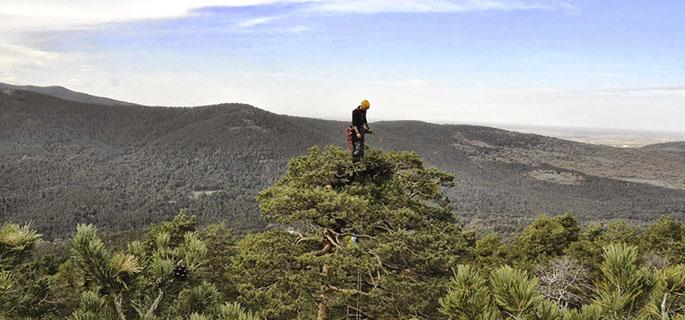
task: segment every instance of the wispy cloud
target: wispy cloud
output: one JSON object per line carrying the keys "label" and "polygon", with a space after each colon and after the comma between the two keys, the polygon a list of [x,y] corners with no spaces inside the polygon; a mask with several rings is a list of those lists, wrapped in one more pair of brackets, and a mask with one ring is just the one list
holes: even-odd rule
{"label": "wispy cloud", "polygon": [[0,80],[8,82],[16,82],[15,74],[22,69],[38,69],[46,67],[60,59],[60,54],[36,49],[21,45],[5,44],[0,43]]}
{"label": "wispy cloud", "polygon": [[526,10],[567,10],[573,7],[567,1],[549,0],[448,0],[377,0],[373,1],[363,0],[330,0],[326,1],[319,1],[311,9],[319,11],[355,13],[372,13],[393,12],[416,13],[443,12],[441,13],[457,12],[480,11],[503,11]]}
{"label": "wispy cloud", "polygon": [[430,80],[417,78],[409,78],[411,79],[389,80],[384,80],[370,81],[366,84],[373,86],[396,87],[429,87],[432,83]]}
{"label": "wispy cloud", "polygon": [[267,16],[263,17],[259,17],[246,20],[243,21],[239,23],[239,26],[243,28],[250,28],[258,26],[263,25],[269,24],[277,20],[279,20],[283,18],[284,17],[278,16]]}
{"label": "wispy cloud", "polygon": [[311,2],[307,0],[199,0],[195,1],[175,0],[119,0],[115,1],[105,0],[4,0],[0,10],[0,29],[27,30],[39,31],[44,30],[64,30],[76,28],[90,27],[105,24],[130,22],[154,19],[167,19],[185,17],[195,14],[199,9],[211,7],[239,7],[302,2]]}
{"label": "wispy cloud", "polygon": [[561,97],[583,97],[587,99],[596,98],[608,98],[612,97],[616,98],[637,97],[645,98],[668,97],[674,98],[679,97],[685,97],[685,85],[672,85],[668,86],[655,86],[633,87],[608,87],[591,89],[567,89],[543,87],[531,88],[512,88],[482,89],[470,90],[474,95],[478,96],[495,95],[505,97],[529,97],[536,98],[555,99]]}
{"label": "wispy cloud", "polygon": [[248,32],[255,32],[278,35],[279,34],[298,34],[312,31],[311,27],[305,25],[293,24],[287,21],[280,23],[275,23],[290,18],[288,15],[282,15],[278,16],[266,16],[253,18],[241,21],[238,24],[239,31]]}
{"label": "wispy cloud", "polygon": [[605,95],[635,96],[651,96],[674,95],[685,95],[685,86],[653,86],[651,87],[635,87],[613,88],[609,88],[598,90],[590,91],[590,93]]}
{"label": "wispy cloud", "polygon": [[[568,1],[560,0],[199,0],[195,1],[175,0],[120,0],[116,1],[104,0],[4,0],[0,10],[0,31],[19,30],[64,30],[89,27],[105,24],[130,22],[154,19],[167,19],[184,17],[196,14],[201,8],[216,7],[240,7],[266,5],[299,4],[301,9],[310,12],[363,13],[402,12],[424,13],[429,12],[456,12],[493,10],[498,11],[559,9],[563,10],[572,7]],[[259,17],[244,21],[244,28],[271,22],[278,17]]]}

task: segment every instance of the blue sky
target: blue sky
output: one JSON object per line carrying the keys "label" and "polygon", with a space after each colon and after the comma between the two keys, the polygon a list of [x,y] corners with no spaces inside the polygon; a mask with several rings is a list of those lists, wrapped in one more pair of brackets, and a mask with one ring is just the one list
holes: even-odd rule
{"label": "blue sky", "polygon": [[203,0],[199,1],[123,0],[115,2],[100,0],[3,0],[0,15],[0,81],[22,84],[61,85],[77,90],[152,105],[199,105],[224,102],[245,102],[274,112],[343,120],[363,97],[372,101],[371,119],[412,119],[449,123],[479,123],[685,131],[685,68],[684,1],[548,0],[394,0]]}

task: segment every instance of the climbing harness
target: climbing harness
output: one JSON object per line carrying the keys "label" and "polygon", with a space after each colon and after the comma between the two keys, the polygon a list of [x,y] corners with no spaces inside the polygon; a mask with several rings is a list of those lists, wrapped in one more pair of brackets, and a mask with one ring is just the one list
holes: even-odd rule
{"label": "climbing harness", "polygon": [[353,138],[354,130],[350,127],[349,127],[344,130],[346,138],[347,144],[347,146],[350,152],[353,150]]}

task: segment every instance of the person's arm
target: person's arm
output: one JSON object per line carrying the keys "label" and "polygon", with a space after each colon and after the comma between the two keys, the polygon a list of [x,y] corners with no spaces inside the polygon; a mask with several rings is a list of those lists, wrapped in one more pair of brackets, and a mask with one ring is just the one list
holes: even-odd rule
{"label": "person's arm", "polygon": [[366,116],[366,112],[364,112],[363,115],[363,121],[364,131],[367,132],[371,132],[371,131],[368,124]]}
{"label": "person's arm", "polygon": [[360,137],[361,134],[359,128],[358,130],[357,126],[352,126],[353,130],[357,136],[358,137]]}

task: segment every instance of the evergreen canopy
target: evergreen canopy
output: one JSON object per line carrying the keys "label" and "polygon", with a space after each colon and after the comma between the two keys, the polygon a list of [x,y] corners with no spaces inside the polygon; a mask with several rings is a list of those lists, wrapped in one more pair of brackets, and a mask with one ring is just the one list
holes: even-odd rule
{"label": "evergreen canopy", "polygon": [[[413,315],[425,317],[436,311],[437,302],[451,273],[450,267],[471,256],[475,239],[472,234],[463,232],[454,215],[449,200],[442,191],[453,184],[453,176],[434,168],[426,168],[417,153],[370,150],[361,162],[352,163],[348,152],[338,147],[328,147],[323,151],[313,147],[307,155],[292,159],[285,174],[271,187],[259,194],[258,199],[261,210],[267,219],[295,226],[297,238],[291,240],[298,244],[313,243],[316,250],[303,253],[293,258],[313,270],[321,269],[321,273],[308,284],[309,290],[292,294],[312,296],[304,301],[314,300],[318,302],[318,319],[325,319],[351,312],[364,314],[373,318],[391,318]],[[270,249],[280,246],[263,246],[260,254],[271,255]],[[303,311],[312,305],[301,305]]]}

